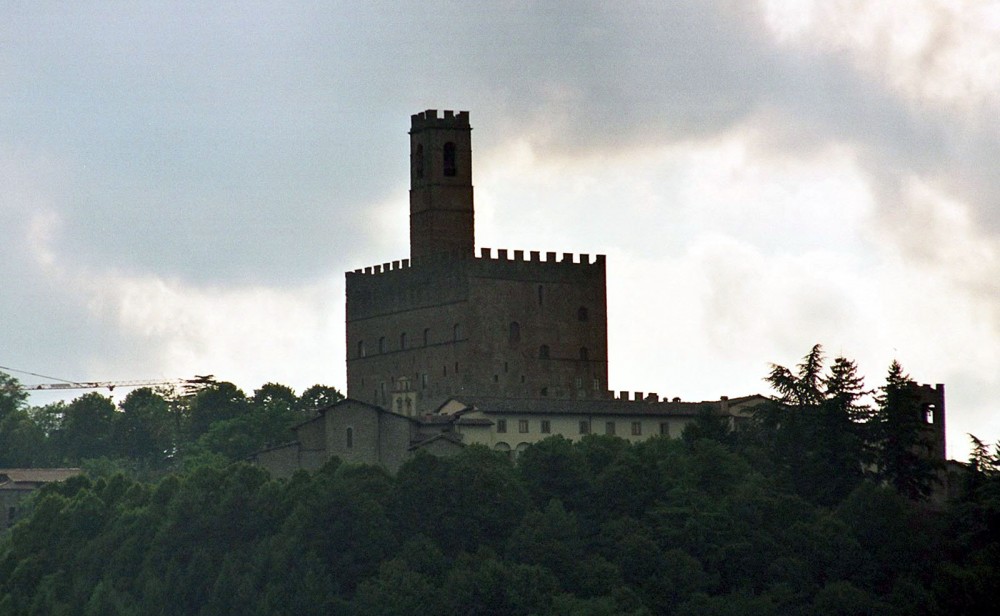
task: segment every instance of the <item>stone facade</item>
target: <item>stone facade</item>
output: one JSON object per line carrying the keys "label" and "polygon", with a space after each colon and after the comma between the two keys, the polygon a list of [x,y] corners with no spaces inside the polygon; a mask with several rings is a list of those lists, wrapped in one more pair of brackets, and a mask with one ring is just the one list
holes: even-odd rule
{"label": "stone facade", "polygon": [[439,422],[424,422],[388,411],[380,407],[347,398],[323,410],[318,416],[295,427],[296,438],[294,442],[260,451],[250,457],[252,461],[265,467],[276,477],[288,477],[298,470],[316,471],[333,456],[347,463],[381,465],[394,473],[417,449],[425,447],[434,453],[456,448],[456,443],[441,443],[442,435],[448,436]]}

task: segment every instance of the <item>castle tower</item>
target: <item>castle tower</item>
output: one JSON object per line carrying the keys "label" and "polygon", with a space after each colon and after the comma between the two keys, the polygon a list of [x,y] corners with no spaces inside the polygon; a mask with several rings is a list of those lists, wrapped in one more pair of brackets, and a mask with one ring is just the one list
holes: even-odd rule
{"label": "castle tower", "polygon": [[471,256],[474,249],[474,215],[471,158],[471,130],[468,111],[455,112],[448,110],[439,118],[436,110],[428,110],[411,116],[410,145],[411,173],[410,206],[410,255],[415,259],[438,253],[460,253]]}
{"label": "castle tower", "polygon": [[600,399],[606,397],[608,377],[606,267],[603,255],[578,254],[483,248],[474,254],[473,191],[471,176],[471,131],[468,112],[426,110],[411,117],[411,259],[396,260],[346,273],[347,396],[404,414],[419,414],[433,411],[448,398],[459,394],[519,399]]}

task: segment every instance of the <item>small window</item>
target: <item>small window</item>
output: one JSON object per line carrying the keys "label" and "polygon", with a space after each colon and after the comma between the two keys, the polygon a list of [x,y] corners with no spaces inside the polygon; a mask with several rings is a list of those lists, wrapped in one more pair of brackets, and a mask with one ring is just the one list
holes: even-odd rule
{"label": "small window", "polygon": [[583,378],[581,377],[575,377],[574,381],[574,385],[576,389],[580,390],[583,386]]}
{"label": "small window", "polygon": [[606,426],[605,433],[608,435],[615,435],[615,422],[611,421],[607,422],[606,421]]}
{"label": "small window", "polygon": [[540,429],[541,433],[548,434],[551,432],[550,420],[541,420]]}
{"label": "small window", "polygon": [[529,420],[519,420],[518,425],[519,433],[529,433]]}
{"label": "small window", "polygon": [[423,346],[429,346],[430,342],[430,329],[426,327],[423,331]]}
{"label": "small window", "polygon": [[507,373],[509,370],[509,366],[508,362],[504,362],[504,368],[503,366],[504,373]]}
{"label": "small window", "polygon": [[378,351],[380,354],[385,353],[385,339],[384,337],[380,337],[378,343]]}
{"label": "small window", "polygon": [[353,428],[349,426],[346,430],[346,448],[350,449],[353,448]]}
{"label": "small window", "polygon": [[640,436],[642,433],[642,426],[641,422],[635,421],[631,423],[631,434],[634,436]]}
{"label": "small window", "polygon": [[405,333],[401,333],[400,336],[400,349],[403,350],[407,349],[407,334]]}
{"label": "small window", "polygon": [[421,373],[421,381],[422,389],[427,389],[428,385],[428,375],[427,373],[423,373],[422,375]]}
{"label": "small window", "polygon": [[600,381],[598,378],[594,378],[592,382],[592,387],[594,391],[600,391]]}
{"label": "small window", "polygon": [[499,375],[495,374],[493,376],[493,381],[494,383],[498,383],[499,381]]}
{"label": "small window", "polygon": [[498,419],[496,425],[498,433],[507,433],[507,424],[505,419]]}
{"label": "small window", "polygon": [[459,364],[460,363],[456,362],[454,364],[454,373],[457,374],[459,373]]}
{"label": "small window", "polygon": [[515,321],[512,321],[509,326],[509,343],[514,344],[520,342],[521,338],[521,330],[519,322]]}
{"label": "small window", "polygon": [[359,340],[357,347],[357,357],[362,358],[366,357],[366,350],[364,340]]}
{"label": "small window", "polygon": [[462,338],[462,333],[460,324],[456,323],[453,327],[453,341],[458,341]]}
{"label": "small window", "polygon": [[537,297],[538,305],[541,306],[543,305],[544,294],[543,293],[543,287],[542,285],[538,285],[537,290]]}
{"label": "small window", "polygon": [[662,436],[670,436],[669,422],[660,422],[659,427],[659,434]]}
{"label": "small window", "polygon": [[579,350],[579,356],[580,360],[584,361],[588,361],[589,359],[589,352],[587,348],[588,347],[581,347]]}
{"label": "small window", "polygon": [[396,412],[402,414],[403,406],[403,399],[401,398],[397,398],[396,401]]}
{"label": "small window", "polygon": [[585,435],[590,433],[590,425],[589,421],[579,421],[579,434]]}
{"label": "small window", "polygon": [[448,142],[444,144],[443,151],[443,175],[449,177],[453,177],[457,175],[456,147],[453,142]]}
{"label": "small window", "polygon": [[522,374],[520,377],[520,381],[521,383],[525,383],[526,381],[526,376]]}
{"label": "small window", "polygon": [[548,395],[548,388],[546,387],[542,387],[540,390],[540,395],[543,397],[547,397]]}
{"label": "small window", "polygon": [[549,359],[550,355],[550,349],[548,345],[541,345],[539,348],[538,355],[540,359]]}
{"label": "small window", "polygon": [[577,315],[578,321],[582,322],[587,321],[589,317],[588,310],[585,306],[578,307]]}

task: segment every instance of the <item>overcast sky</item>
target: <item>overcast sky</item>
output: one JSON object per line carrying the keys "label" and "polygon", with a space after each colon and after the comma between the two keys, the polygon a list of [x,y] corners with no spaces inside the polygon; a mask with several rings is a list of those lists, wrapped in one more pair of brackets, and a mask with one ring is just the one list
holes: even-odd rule
{"label": "overcast sky", "polygon": [[[762,393],[770,362],[792,366],[815,344],[857,360],[869,386],[878,386],[895,357],[917,382],[947,384],[950,455],[965,458],[969,431],[992,443],[1000,436],[1000,4],[986,1],[760,0],[685,2],[427,1],[415,2],[3,2],[0,17],[0,365],[70,380],[159,379],[211,373],[251,391],[270,380],[302,389],[317,382],[344,388],[344,271],[408,257],[408,116],[427,108],[471,111],[478,247],[607,254],[611,386],[694,400]],[[46,380],[15,372],[25,384]]]}

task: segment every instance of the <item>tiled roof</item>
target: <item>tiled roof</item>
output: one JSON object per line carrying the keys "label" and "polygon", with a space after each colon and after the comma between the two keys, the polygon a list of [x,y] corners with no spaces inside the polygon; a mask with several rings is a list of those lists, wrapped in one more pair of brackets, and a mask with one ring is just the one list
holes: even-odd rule
{"label": "tiled roof", "polygon": [[[487,414],[544,414],[639,415],[688,417],[693,416],[706,407],[716,411],[721,409],[722,401],[682,402],[609,399],[589,400],[543,399],[517,399],[493,397],[465,396],[456,396],[455,399],[465,404],[469,407]],[[729,407],[764,398],[757,396],[745,396],[728,400]]]}
{"label": "tiled roof", "polygon": [[81,474],[82,470],[78,468],[16,468],[4,469],[0,468],[0,488],[14,488],[18,484],[38,484],[63,481],[77,475]]}

